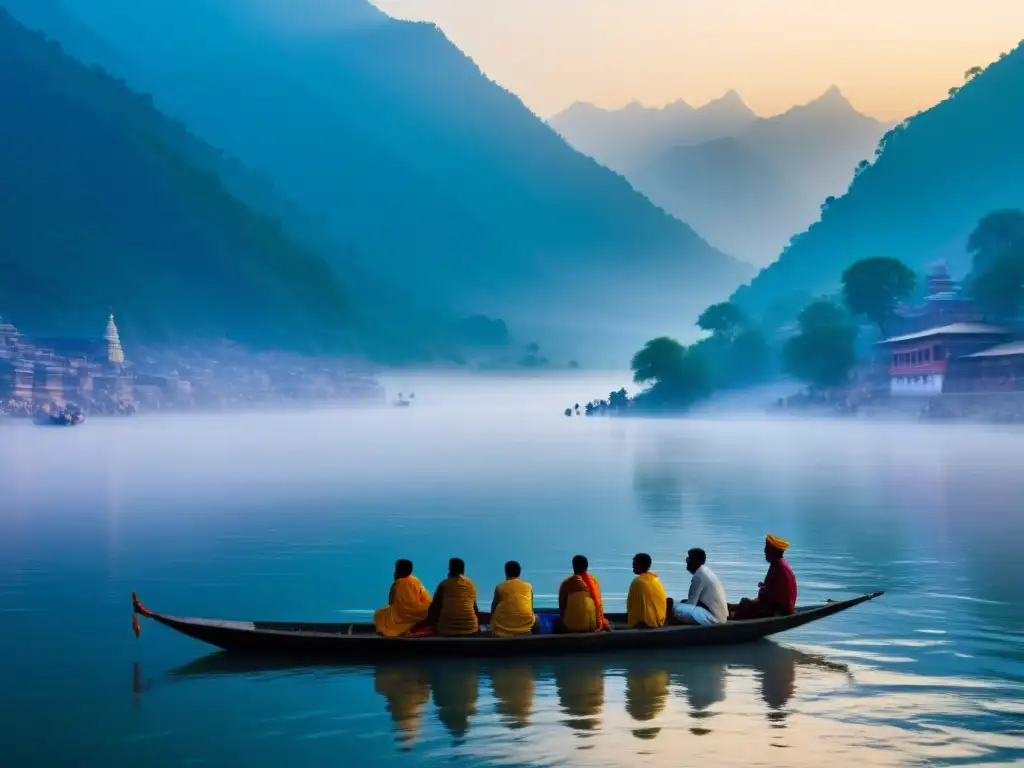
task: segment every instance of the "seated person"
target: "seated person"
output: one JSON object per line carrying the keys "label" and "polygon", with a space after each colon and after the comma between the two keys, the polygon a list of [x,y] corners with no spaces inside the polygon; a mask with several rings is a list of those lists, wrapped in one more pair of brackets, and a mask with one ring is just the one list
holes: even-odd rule
{"label": "seated person", "polygon": [[597,580],[587,572],[589,564],[587,558],[577,554],[572,560],[573,574],[562,582],[559,589],[559,612],[560,616],[557,631],[572,633],[610,630],[610,624],[604,615],[600,589]]}
{"label": "seated person", "polygon": [[456,636],[476,634],[479,630],[476,586],[464,575],[465,567],[464,561],[458,557],[449,560],[449,576],[438,585],[429,609],[425,625],[441,636]]}
{"label": "seated person", "polygon": [[724,624],[729,618],[729,609],[725,591],[718,577],[706,564],[706,554],[703,549],[695,548],[688,550],[686,568],[692,575],[686,602],[675,604],[673,614],[676,623],[685,624],[709,625]]}
{"label": "seated person", "polygon": [[797,596],[797,584],[795,575],[784,556],[785,551],[789,548],[790,542],[768,533],[764,547],[765,559],[770,563],[765,579],[759,586],[758,596],[753,599],[744,598],[738,605],[729,605],[731,619],[738,620],[789,615],[795,613]]}
{"label": "seated person", "polygon": [[633,571],[636,576],[630,585],[627,597],[627,626],[632,629],[661,627],[665,625],[667,610],[667,599],[665,590],[657,575],[649,570],[653,561],[648,553],[638,553],[632,560]]}
{"label": "seated person", "polygon": [[374,612],[374,624],[378,634],[389,637],[398,637],[408,634],[415,626],[426,618],[431,599],[430,595],[418,578],[413,575],[413,563],[405,558],[395,562],[394,579],[389,592],[388,605]]}
{"label": "seated person", "polygon": [[510,561],[505,564],[506,580],[496,586],[491,607],[491,630],[495,636],[511,636],[531,633],[534,629],[536,622],[533,603],[533,592],[531,584],[520,580],[521,566],[517,561]]}

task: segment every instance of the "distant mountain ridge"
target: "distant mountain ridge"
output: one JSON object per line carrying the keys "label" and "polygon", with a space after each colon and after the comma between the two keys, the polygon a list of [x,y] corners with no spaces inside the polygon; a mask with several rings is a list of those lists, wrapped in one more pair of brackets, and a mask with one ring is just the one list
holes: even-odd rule
{"label": "distant mountain ridge", "polygon": [[[632,157],[633,165],[621,164],[617,167],[635,187],[668,212],[690,223],[715,246],[758,265],[771,261],[792,233],[804,229],[816,218],[822,199],[842,192],[857,162],[870,157],[887,126],[858,112],[835,85],[813,101],[769,118],[756,117],[735,93],[698,110],[671,105],[663,111],[629,107],[601,115],[578,106],[566,122],[564,115],[552,119],[579,148],[595,143],[595,135],[614,127],[610,148],[600,147],[597,154],[614,163],[624,163],[623,156]],[[720,134],[708,138],[708,126],[719,126]],[[699,117],[712,108],[715,119]],[[630,136],[618,130],[620,125],[629,126]]]}
{"label": "distant mountain ridge", "polygon": [[[414,299],[464,312],[481,311],[510,319],[546,316],[552,326],[624,311],[649,329],[669,317],[688,316],[750,274],[749,267],[714,250],[686,225],[658,210],[621,179],[570,148],[513,96],[491,82],[432,25],[396,21],[381,15],[351,23],[348,14],[366,3],[344,0],[345,18],[329,29],[282,29],[268,25],[240,0],[185,0],[172,4],[151,0],[99,4],[69,0],[61,4],[117,51],[130,67],[121,73],[135,86],[152,92],[158,104],[186,120],[198,133],[274,181],[276,186],[348,244],[359,268],[408,292]],[[290,8],[286,0],[261,0],[260,13]],[[642,339],[647,329],[631,335],[630,344]]]}
{"label": "distant mountain ridge", "polygon": [[919,271],[939,255],[958,253],[961,261],[950,266],[962,273],[969,259],[962,248],[970,231],[986,213],[1005,208],[1024,207],[1024,101],[1019,96],[1024,90],[1024,46],[1019,46],[965,84],[953,96],[891,129],[884,137],[875,160],[856,171],[846,193],[824,202],[820,219],[794,238],[776,261],[735,294],[734,298],[751,312],[763,312],[782,297],[795,291],[814,293],[835,290],[843,270],[857,259],[878,255],[897,257]]}
{"label": "distant mountain ridge", "polygon": [[759,119],[735,90],[730,90],[722,96],[700,107],[693,107],[681,99],[659,108],[646,107],[635,101],[619,109],[604,109],[586,102],[576,102],[561,112],[548,118],[547,122],[575,148],[627,177],[632,170],[647,163],[660,152],[680,146],[694,145],[736,134]]}

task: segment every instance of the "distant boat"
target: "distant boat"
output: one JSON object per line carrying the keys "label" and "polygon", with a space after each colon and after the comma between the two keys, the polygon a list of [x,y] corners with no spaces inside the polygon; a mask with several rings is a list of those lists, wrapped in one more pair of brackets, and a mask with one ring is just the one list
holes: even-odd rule
{"label": "distant boat", "polygon": [[399,400],[395,402],[395,407],[411,407],[411,401],[407,400]]}
{"label": "distant boat", "polygon": [[40,411],[35,414],[34,419],[34,423],[41,426],[76,426],[82,424],[85,419],[84,414],[80,411],[72,411],[67,409],[63,409],[55,413],[51,413],[47,411]]}

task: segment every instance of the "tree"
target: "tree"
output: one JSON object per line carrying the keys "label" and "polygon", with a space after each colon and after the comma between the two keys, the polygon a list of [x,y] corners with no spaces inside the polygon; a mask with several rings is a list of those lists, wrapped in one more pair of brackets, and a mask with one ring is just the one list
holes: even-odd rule
{"label": "tree", "polygon": [[714,304],[710,306],[702,312],[697,321],[697,325],[703,330],[729,338],[734,338],[740,330],[749,325],[749,320],[742,310],[734,304],[728,301]]}
{"label": "tree", "polygon": [[846,320],[841,310],[832,301],[820,300],[805,307],[798,319],[800,333],[787,341],[783,350],[784,367],[791,374],[815,387],[828,387],[839,386],[845,383],[856,360],[854,344],[858,332]]}
{"label": "tree", "polygon": [[1009,251],[1024,252],[1024,211],[1017,209],[1003,209],[989,214],[982,218],[968,239],[967,250],[972,256],[972,271],[979,274]]}
{"label": "tree", "polygon": [[771,357],[768,343],[763,333],[756,329],[747,329],[739,333],[732,342],[729,351],[729,382],[734,386],[745,386],[763,381],[769,375]]}
{"label": "tree", "polygon": [[964,75],[964,79],[969,82],[971,80],[975,77],[983,73],[984,68],[980,66],[973,66],[966,71]]}
{"label": "tree", "polygon": [[898,303],[913,293],[916,281],[913,271],[900,261],[889,257],[873,257],[858,261],[846,269],[842,276],[843,301],[852,314],[866,316],[877,326],[881,334],[885,337]]}
{"label": "tree", "polygon": [[635,383],[652,383],[647,395],[652,396],[657,403],[674,407],[685,407],[710,394],[713,388],[710,370],[705,359],[695,347],[688,348],[668,337],[658,337],[647,342],[643,348],[633,356],[631,366]]}
{"label": "tree", "polygon": [[1024,303],[1024,253],[1008,253],[999,257],[987,268],[980,273],[972,274],[970,290],[977,306],[988,317],[995,320],[1007,320],[1015,317]]}
{"label": "tree", "polygon": [[665,336],[652,339],[645,343],[644,347],[633,356],[631,363],[631,368],[634,382],[640,384],[649,383],[655,385],[661,382],[671,380],[682,369],[686,348],[676,340]]}

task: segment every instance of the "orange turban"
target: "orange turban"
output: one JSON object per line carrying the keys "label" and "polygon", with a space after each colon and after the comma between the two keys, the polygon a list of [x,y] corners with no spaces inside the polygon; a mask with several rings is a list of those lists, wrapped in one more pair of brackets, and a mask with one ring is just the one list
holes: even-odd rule
{"label": "orange turban", "polygon": [[789,542],[770,533],[766,535],[766,543],[770,546],[784,553],[789,548],[790,544]]}

